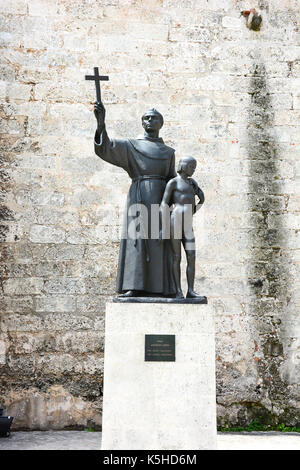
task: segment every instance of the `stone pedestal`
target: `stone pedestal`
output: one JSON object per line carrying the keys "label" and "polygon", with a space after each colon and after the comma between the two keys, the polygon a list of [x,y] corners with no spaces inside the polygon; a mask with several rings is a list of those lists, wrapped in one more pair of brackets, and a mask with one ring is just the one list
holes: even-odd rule
{"label": "stone pedestal", "polygon": [[[107,303],[106,310],[104,376],[103,424],[102,450],[196,450],[216,448],[216,402],[215,379],[215,343],[213,308],[205,304],[137,303]],[[175,361],[145,361],[145,335],[175,335]]]}

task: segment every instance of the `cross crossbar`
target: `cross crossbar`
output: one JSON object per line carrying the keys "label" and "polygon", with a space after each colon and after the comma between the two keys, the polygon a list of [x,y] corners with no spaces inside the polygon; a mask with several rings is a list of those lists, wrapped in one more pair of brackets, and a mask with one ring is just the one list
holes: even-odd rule
{"label": "cross crossbar", "polygon": [[85,78],[87,80],[91,80],[95,81],[96,93],[97,98],[97,102],[101,102],[101,96],[100,81],[108,81],[109,79],[109,77],[107,76],[103,76],[99,75],[99,72],[98,67],[94,67],[94,75],[86,75]]}

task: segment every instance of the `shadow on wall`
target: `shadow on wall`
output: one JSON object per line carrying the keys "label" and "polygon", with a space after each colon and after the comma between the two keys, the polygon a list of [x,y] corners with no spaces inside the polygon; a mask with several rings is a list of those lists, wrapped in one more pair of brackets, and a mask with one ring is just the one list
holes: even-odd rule
{"label": "shadow on wall", "polygon": [[[266,413],[271,421],[275,423],[280,416],[272,410],[276,408],[284,411],[286,401],[287,385],[281,378],[280,369],[285,358],[280,332],[284,318],[288,311],[287,307],[290,300],[289,291],[289,262],[286,247],[286,233],[282,218],[287,209],[287,196],[284,196],[278,165],[279,155],[273,128],[274,113],[272,107],[271,98],[268,88],[266,72],[264,64],[260,63],[255,65],[250,85],[251,103],[249,107],[248,122],[249,193],[249,208],[251,216],[251,255],[248,271],[248,279],[251,294],[250,305],[250,310],[256,326],[259,352],[258,356],[258,372],[260,379],[260,384],[258,388],[258,405],[267,404]],[[285,422],[289,421],[289,411],[281,413],[281,417]]]}

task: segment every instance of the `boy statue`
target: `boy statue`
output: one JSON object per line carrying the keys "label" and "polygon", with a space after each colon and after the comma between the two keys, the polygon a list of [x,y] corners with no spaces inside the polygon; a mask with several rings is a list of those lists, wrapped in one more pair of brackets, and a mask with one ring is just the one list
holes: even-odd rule
{"label": "boy statue", "polygon": [[[176,290],[176,298],[180,299],[184,298],[181,287],[180,273],[181,251],[181,242],[183,245],[187,259],[187,271],[186,271],[188,287],[186,298],[205,299],[198,295],[194,290],[195,266],[195,239],[192,220],[193,214],[201,207],[204,202],[204,195],[202,191],[195,180],[191,178],[196,168],[197,162],[192,156],[186,156],[180,159],[177,171],[178,175],[170,180],[166,186],[161,204],[160,209],[163,230],[160,235],[165,238],[164,228],[170,227],[170,237],[173,255],[173,262],[172,269]],[[195,203],[195,194],[199,199],[197,206]],[[169,220],[168,217],[170,211],[169,207],[173,205]],[[170,223],[168,226],[168,219]]]}

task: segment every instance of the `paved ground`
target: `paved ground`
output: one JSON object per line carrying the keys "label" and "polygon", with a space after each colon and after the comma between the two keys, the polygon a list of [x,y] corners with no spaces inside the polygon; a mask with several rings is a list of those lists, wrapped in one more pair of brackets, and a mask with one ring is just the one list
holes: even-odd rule
{"label": "paved ground", "polygon": [[[0,438],[0,451],[3,450],[99,450],[101,445],[101,432],[71,431],[34,431],[32,432],[12,432],[10,438]],[[259,433],[218,433],[218,450],[300,450],[300,434],[294,433],[261,432]]]}
{"label": "paved ground", "polygon": [[249,433],[218,433],[218,449],[221,450],[300,450],[300,433],[294,433],[261,432],[253,432]]}

